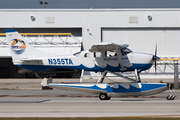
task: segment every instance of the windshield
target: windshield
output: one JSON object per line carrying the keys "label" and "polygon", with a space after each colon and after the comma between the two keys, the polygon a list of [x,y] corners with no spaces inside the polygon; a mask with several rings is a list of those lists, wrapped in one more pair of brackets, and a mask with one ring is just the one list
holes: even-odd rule
{"label": "windshield", "polygon": [[126,55],[132,52],[130,49],[126,48],[122,49],[121,48],[122,55]]}

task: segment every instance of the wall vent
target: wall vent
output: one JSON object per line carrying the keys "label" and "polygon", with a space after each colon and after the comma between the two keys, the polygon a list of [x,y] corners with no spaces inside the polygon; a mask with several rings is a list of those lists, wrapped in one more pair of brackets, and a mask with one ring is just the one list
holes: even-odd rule
{"label": "wall vent", "polygon": [[53,16],[46,16],[45,19],[45,23],[54,23],[55,21],[55,17]]}
{"label": "wall vent", "polygon": [[136,16],[130,16],[129,19],[129,23],[138,23],[138,17]]}

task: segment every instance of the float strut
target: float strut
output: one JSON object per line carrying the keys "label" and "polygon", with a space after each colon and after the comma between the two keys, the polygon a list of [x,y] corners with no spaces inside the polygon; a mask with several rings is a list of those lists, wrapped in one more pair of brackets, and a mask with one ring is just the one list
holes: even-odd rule
{"label": "float strut", "polygon": [[103,83],[104,80],[108,72],[106,71],[105,71],[102,76],[97,82],[98,83]]}

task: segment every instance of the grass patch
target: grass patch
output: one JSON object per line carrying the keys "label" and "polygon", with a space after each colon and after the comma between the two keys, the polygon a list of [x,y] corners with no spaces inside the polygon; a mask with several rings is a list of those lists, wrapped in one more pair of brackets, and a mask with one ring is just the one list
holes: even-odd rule
{"label": "grass patch", "polygon": [[163,80],[160,80],[159,83],[163,83]]}
{"label": "grass patch", "polygon": [[14,88],[0,88],[0,90],[17,90]]}
{"label": "grass patch", "polygon": [[78,117],[76,118],[0,118],[0,120],[180,120],[180,118],[137,118],[139,117],[135,118],[137,117],[132,118],[128,117],[105,117],[91,118],[82,118],[84,117],[80,118],[82,117]]}

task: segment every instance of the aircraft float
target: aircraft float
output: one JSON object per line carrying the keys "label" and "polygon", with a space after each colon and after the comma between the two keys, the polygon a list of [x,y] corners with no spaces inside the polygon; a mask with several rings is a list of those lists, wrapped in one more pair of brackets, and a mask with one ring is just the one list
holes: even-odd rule
{"label": "aircraft float", "polygon": [[[133,96],[146,96],[156,94],[164,91],[173,87],[171,84],[161,83],[141,83],[140,74],[143,71],[147,70],[151,68],[154,61],[156,67],[156,61],[160,59],[160,58],[156,56],[156,51],[155,55],[151,54],[134,52],[129,49],[127,44],[120,45],[113,43],[97,43],[93,45],[89,50],[76,53],[72,55],[59,56],[42,52],[33,48],[15,29],[7,29],[5,31],[7,39],[9,43],[10,52],[12,56],[13,64],[20,67],[28,69],[35,72],[40,71],[54,70],[59,68],[68,69],[74,69],[86,71],[103,72],[102,77],[95,83],[65,83],[67,84],[61,83],[49,83],[45,80],[42,81],[42,85],[46,84],[45,85],[51,88],[55,88],[76,91],[87,92],[97,94],[99,94],[99,100],[108,100],[112,97]],[[108,72],[130,81],[126,83],[103,83],[103,82]],[[130,78],[118,73],[121,72],[128,72],[133,70],[135,73],[135,79]],[[169,100],[173,100],[176,95],[172,94],[166,97]]]}

